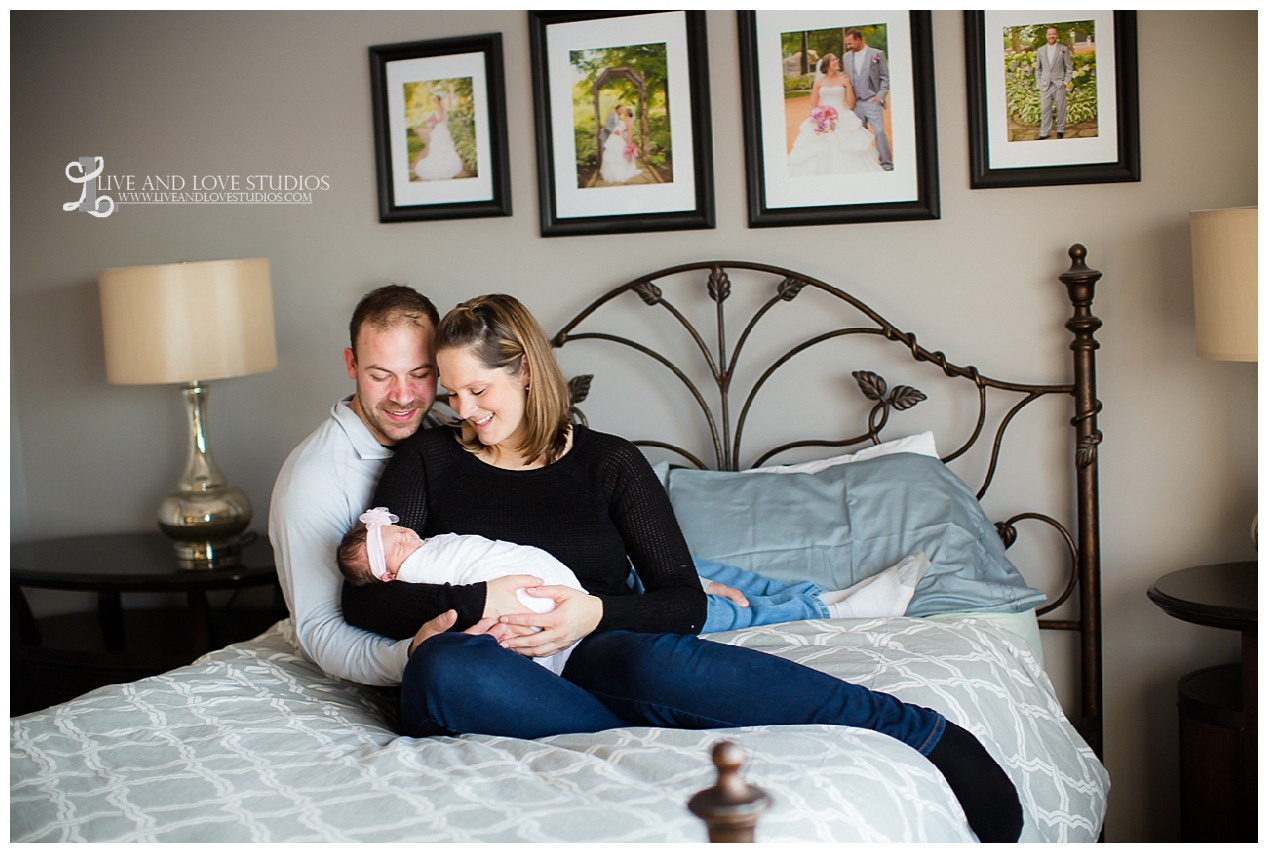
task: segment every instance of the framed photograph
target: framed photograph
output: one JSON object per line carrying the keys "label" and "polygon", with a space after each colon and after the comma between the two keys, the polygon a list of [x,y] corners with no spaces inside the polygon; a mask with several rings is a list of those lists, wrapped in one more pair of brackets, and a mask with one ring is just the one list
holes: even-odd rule
{"label": "framed photograph", "polygon": [[739,11],[741,80],[748,189],[749,223],[751,227],[936,219],[940,214],[930,12],[924,11]]}
{"label": "framed photograph", "polygon": [[705,13],[699,10],[651,13],[529,12],[542,236],[552,236],[711,228],[715,225]]}
{"label": "framed photograph", "polygon": [[966,11],[965,26],[970,144],[970,184],[973,189],[1131,181],[1140,181],[1139,121],[1136,18],[1135,11],[1073,11],[1051,12]]}
{"label": "framed photograph", "polygon": [[369,47],[380,222],[393,222],[511,215],[511,207],[501,33]]}

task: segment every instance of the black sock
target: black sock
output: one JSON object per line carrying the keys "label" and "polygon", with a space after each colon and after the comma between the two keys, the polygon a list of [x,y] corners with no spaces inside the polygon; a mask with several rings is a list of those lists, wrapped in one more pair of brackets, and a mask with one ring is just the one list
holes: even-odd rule
{"label": "black sock", "polygon": [[1003,770],[970,732],[948,721],[941,738],[927,757],[942,773],[962,806],[970,826],[981,842],[1016,842],[1021,834],[1024,819],[1016,788]]}

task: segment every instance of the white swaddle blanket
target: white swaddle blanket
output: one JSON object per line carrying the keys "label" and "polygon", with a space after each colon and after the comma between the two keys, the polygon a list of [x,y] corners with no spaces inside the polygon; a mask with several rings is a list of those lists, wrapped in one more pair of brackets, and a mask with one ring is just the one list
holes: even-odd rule
{"label": "white swaddle blanket", "polygon": [[[413,583],[468,584],[494,580],[508,575],[527,574],[540,577],[545,585],[564,585],[586,593],[574,573],[552,555],[538,548],[478,536],[447,533],[430,537],[401,564],[396,580]],[[518,589],[517,596],[525,606],[538,613],[548,612],[556,608],[553,600],[533,597]],[[532,659],[560,675],[571,652],[570,648],[552,655]]]}

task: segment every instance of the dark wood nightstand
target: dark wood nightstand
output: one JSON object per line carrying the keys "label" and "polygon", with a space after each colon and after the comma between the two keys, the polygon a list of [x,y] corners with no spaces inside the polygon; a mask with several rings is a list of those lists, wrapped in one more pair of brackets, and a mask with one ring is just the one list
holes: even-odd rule
{"label": "dark wood nightstand", "polygon": [[1189,567],[1162,577],[1149,588],[1148,597],[1169,615],[1192,623],[1242,632],[1242,659],[1240,664],[1204,669],[1185,675],[1179,682],[1181,800],[1181,841],[1257,841],[1257,561]]}
{"label": "dark wood nightstand", "polygon": [[[105,684],[128,682],[184,665],[212,649],[255,636],[286,615],[268,538],[258,537],[244,549],[240,565],[208,570],[178,568],[170,539],[158,532],[61,538],[11,546],[11,716],[28,713],[62,702]],[[99,606],[95,612],[64,614],[35,619],[21,588],[96,592]],[[209,607],[206,593],[218,590],[239,590],[254,587],[273,587],[271,606]],[[122,608],[121,594],[185,592],[187,608]]]}

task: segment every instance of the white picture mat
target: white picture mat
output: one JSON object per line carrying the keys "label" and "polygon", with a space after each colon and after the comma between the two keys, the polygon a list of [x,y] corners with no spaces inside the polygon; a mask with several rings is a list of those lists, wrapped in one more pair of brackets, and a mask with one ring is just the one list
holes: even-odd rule
{"label": "white picture mat", "polygon": [[[397,207],[493,200],[492,169],[484,51],[394,61],[386,63],[386,78],[394,201]],[[410,172],[405,113],[404,85],[408,83],[430,81],[464,77],[472,77],[473,106],[478,164],[478,175],[472,178],[432,181],[409,181]]]}
{"label": "white picture mat", "polygon": [[[685,11],[600,19],[548,25],[546,47],[551,113],[549,118],[552,135],[557,219],[696,210],[693,128]],[[671,183],[604,187],[578,188],[576,148],[572,109],[573,69],[570,60],[570,52],[654,43],[665,43],[670,108],[669,119],[672,144],[673,179]]]}
{"label": "white picture mat", "polygon": [[[1117,73],[1113,11],[986,11],[984,15],[984,27],[988,169],[1024,168],[1118,162]],[[1090,138],[1016,141],[1010,143],[1008,136],[1004,64],[1003,30],[1012,27],[1052,22],[1062,22],[1093,20],[1095,25],[1098,136]]]}
{"label": "white picture mat", "polygon": [[[916,152],[916,133],[911,33],[908,11],[838,11],[756,12],[757,65],[766,203],[767,209],[917,201],[919,197]],[[788,146],[786,133],[780,33],[885,24],[889,73],[893,172],[790,177],[787,169]]]}

